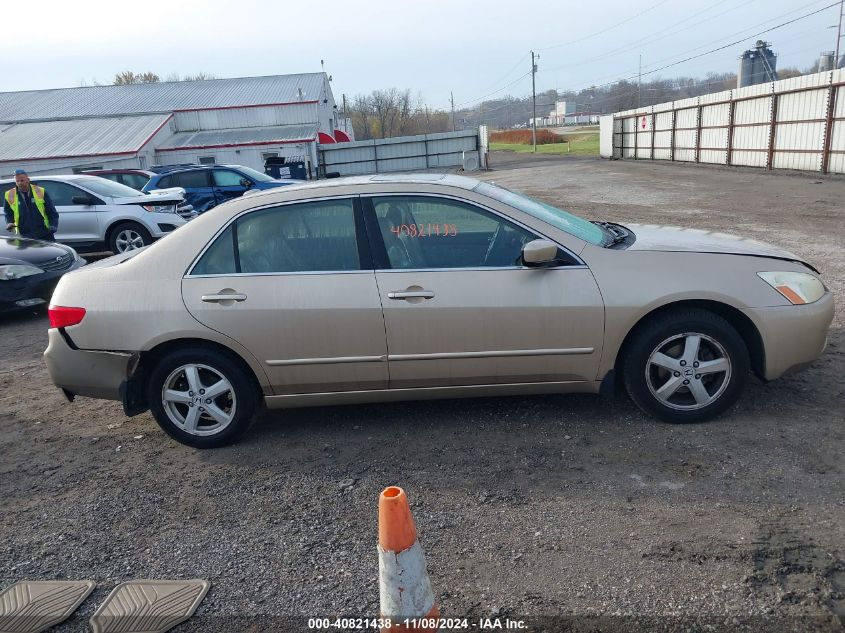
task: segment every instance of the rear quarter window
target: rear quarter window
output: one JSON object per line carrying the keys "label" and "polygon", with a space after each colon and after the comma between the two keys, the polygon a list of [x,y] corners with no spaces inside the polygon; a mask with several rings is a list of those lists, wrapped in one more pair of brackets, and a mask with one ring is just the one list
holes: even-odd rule
{"label": "rear quarter window", "polygon": [[192,275],[213,275],[232,274],[237,272],[234,248],[232,224],[223,233],[219,235],[212,245],[208,248],[191,272]]}

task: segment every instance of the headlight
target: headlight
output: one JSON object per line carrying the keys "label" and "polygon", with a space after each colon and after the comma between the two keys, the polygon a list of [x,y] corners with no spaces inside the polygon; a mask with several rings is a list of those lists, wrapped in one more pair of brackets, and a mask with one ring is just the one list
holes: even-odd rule
{"label": "headlight", "polygon": [[43,273],[45,271],[35,266],[27,265],[4,265],[0,267],[0,280],[12,280]]}
{"label": "headlight", "polygon": [[811,274],[795,272],[760,272],[756,274],[793,304],[798,305],[812,303],[820,299],[824,294],[826,289],[821,281]]}
{"label": "headlight", "polygon": [[176,213],[176,205],[142,205],[145,210],[149,212],[162,213]]}

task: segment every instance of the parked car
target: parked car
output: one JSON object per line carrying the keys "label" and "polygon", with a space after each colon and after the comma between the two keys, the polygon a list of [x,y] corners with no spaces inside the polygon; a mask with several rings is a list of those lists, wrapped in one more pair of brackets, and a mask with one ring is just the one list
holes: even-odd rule
{"label": "parked car", "polygon": [[45,241],[16,237],[0,237],[0,312],[26,308],[47,303],[60,277],[66,273],[85,265],[85,261],[69,246]]}
{"label": "parked car", "polygon": [[[98,176],[127,186],[138,191],[142,191],[145,186],[155,174],[155,172],[146,170],[136,169],[119,169],[86,170],[84,173],[90,175]],[[177,213],[185,219],[190,219],[196,215],[193,211],[193,207],[188,203],[183,201],[177,205]],[[172,188],[167,190],[153,190],[149,193],[157,193],[163,191],[169,193],[180,193],[184,199],[185,193],[184,189],[178,188]]]}
{"label": "parked car", "polygon": [[169,170],[159,167],[163,172],[153,175],[143,191],[180,187],[186,191],[186,200],[197,212],[202,213],[225,201],[240,197],[248,190],[264,190],[302,183],[298,180],[277,180],[250,168],[238,165],[212,165],[214,166],[175,167]]}
{"label": "parked car", "polygon": [[98,176],[130,187],[139,191],[141,191],[155,173],[148,170],[124,168],[126,169],[108,169],[86,170],[85,174]]}
{"label": "parked car", "polygon": [[[151,194],[143,193],[121,184],[95,176],[87,175],[59,175],[55,176],[33,176],[31,182],[46,189],[60,216],[58,230],[55,236],[58,241],[79,248],[106,248],[116,254],[146,246],[184,225],[188,219],[195,217],[196,212],[184,218],[176,212],[177,205],[183,201],[183,196],[174,192]],[[14,180],[0,180],[0,192],[14,186]],[[10,235],[1,225],[0,234]]]}
{"label": "parked car", "polygon": [[200,448],[232,443],[247,429],[259,404],[274,408],[383,401],[519,394],[611,391],[620,384],[643,410],[667,422],[698,422],[721,414],[739,398],[751,370],[766,382],[804,368],[823,352],[835,302],[815,269],[796,255],[760,242],[698,230],[590,221],[489,183],[452,175],[429,174],[360,177],[323,181],[253,194],[202,215],[161,244],[100,262],[61,280],[53,298],[46,363],[53,381],[70,397],[79,395],[122,400],[128,415],[150,408],[159,425],[176,440]]}

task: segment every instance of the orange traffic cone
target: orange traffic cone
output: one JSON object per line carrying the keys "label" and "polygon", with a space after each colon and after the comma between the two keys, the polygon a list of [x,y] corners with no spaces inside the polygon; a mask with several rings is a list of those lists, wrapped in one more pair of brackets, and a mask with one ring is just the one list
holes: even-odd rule
{"label": "orange traffic cone", "polygon": [[437,631],[439,615],[426,569],[425,558],[417,537],[417,532],[404,489],[397,487],[388,487],[379,496],[379,536],[378,541],[381,619],[390,620],[390,625],[382,627],[380,631]]}

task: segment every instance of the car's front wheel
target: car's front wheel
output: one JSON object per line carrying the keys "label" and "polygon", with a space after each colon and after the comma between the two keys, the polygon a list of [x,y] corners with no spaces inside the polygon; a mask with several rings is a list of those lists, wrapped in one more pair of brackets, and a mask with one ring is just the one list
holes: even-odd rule
{"label": "car's front wheel", "polygon": [[710,419],[722,413],[737,400],[746,383],[750,364],[748,350],[741,336],[731,324],[719,315],[701,309],[688,309],[669,312],[643,325],[634,335],[623,362],[623,377],[629,395],[640,408],[662,420],[674,423],[697,422]]}
{"label": "car's front wheel", "polygon": [[144,247],[152,243],[152,237],[148,230],[139,224],[132,222],[125,222],[118,225],[111,230],[109,237],[109,248],[113,253],[118,254]]}
{"label": "car's front wheel", "polygon": [[250,426],[258,403],[258,394],[241,363],[221,352],[213,349],[197,348],[180,350],[172,353],[158,362],[151,373],[148,385],[148,401],[154,417],[164,431],[181,443],[198,448],[212,448],[230,444],[238,440]]}

